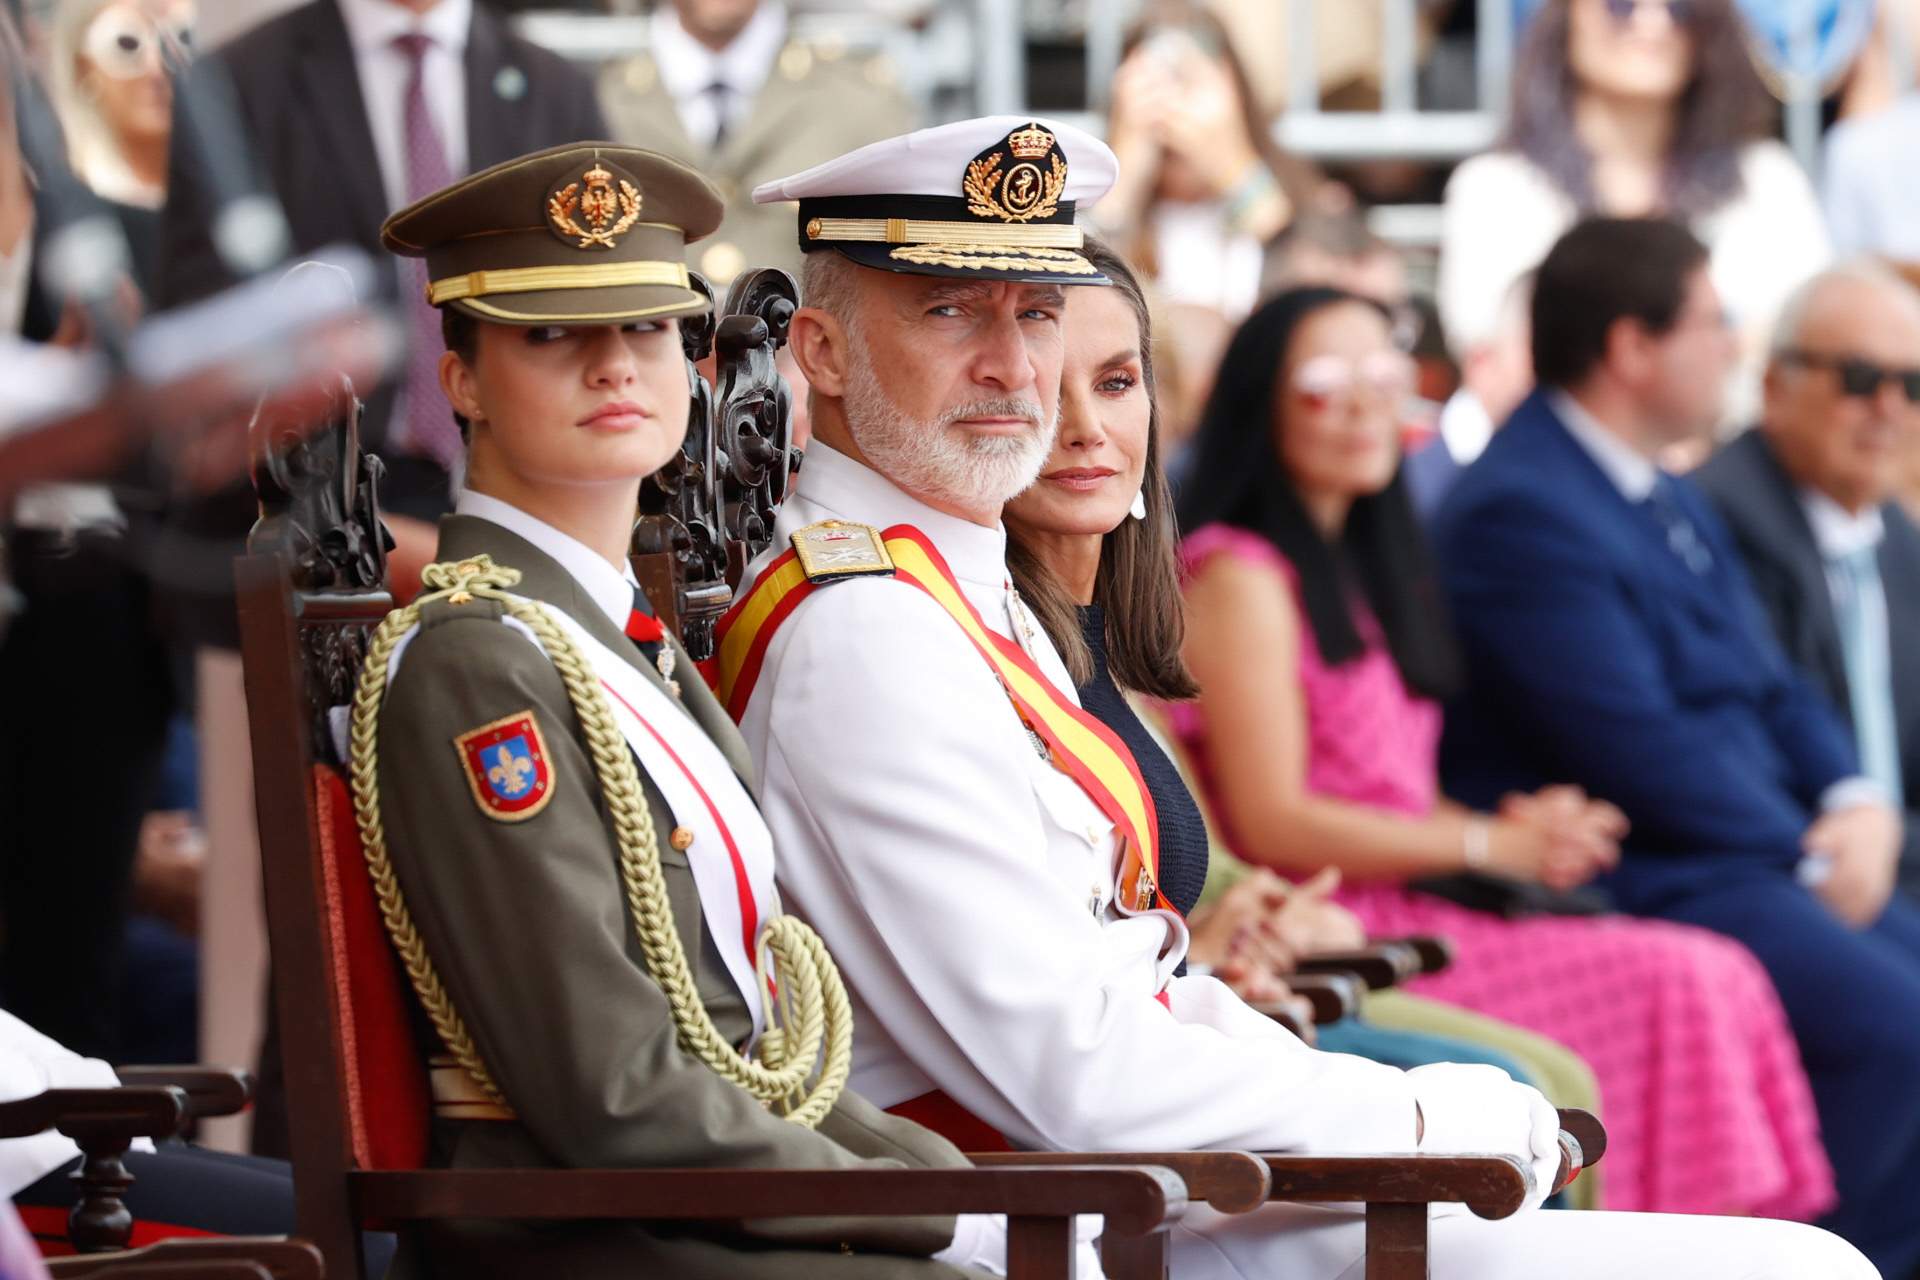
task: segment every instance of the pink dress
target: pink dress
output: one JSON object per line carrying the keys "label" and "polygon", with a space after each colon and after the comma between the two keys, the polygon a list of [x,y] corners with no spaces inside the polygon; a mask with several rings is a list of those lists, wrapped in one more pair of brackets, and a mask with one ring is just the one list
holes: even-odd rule
{"label": "pink dress", "polygon": [[[1389,882],[1346,885],[1341,898],[1375,936],[1438,933],[1454,941],[1458,959],[1447,972],[1418,980],[1410,989],[1547,1035],[1582,1054],[1597,1075],[1610,1139],[1605,1184],[1608,1209],[1813,1218],[1835,1203],[1832,1172],[1821,1144],[1813,1099],[1783,1010],[1764,970],[1745,948],[1723,936],[1688,926],[1623,917],[1499,919]],[[1308,787],[1316,794],[1412,816],[1430,813],[1437,799],[1439,708],[1407,691],[1371,617],[1361,619],[1368,652],[1336,668],[1322,663],[1310,629],[1302,625],[1300,678],[1306,694],[1309,740]],[[1293,566],[1264,538],[1214,524],[1187,537],[1181,550],[1189,575],[1218,554],[1269,567],[1298,592]],[[1211,783],[1204,718],[1198,703],[1174,708],[1174,727],[1192,754],[1217,819],[1226,812]]]}

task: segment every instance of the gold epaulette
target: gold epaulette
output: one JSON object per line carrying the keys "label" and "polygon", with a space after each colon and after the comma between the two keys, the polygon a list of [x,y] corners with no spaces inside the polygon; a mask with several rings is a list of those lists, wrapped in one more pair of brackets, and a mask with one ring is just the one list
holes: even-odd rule
{"label": "gold epaulette", "polygon": [[822,584],[862,575],[893,575],[895,567],[879,530],[866,524],[837,520],[828,520],[802,528],[791,535],[790,541],[802,570],[810,583]]}

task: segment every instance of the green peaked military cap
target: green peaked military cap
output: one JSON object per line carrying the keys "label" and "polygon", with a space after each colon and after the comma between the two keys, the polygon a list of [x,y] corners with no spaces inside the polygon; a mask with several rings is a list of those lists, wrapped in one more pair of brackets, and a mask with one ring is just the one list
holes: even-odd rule
{"label": "green peaked military cap", "polygon": [[697,313],[711,304],[690,285],[684,247],[717,229],[724,205],[716,189],[696,171],[668,157],[610,142],[581,142],[542,150],[489,167],[392,214],[382,227],[382,244],[395,255],[426,259],[429,303],[458,309],[481,320],[512,325],[609,324]]}

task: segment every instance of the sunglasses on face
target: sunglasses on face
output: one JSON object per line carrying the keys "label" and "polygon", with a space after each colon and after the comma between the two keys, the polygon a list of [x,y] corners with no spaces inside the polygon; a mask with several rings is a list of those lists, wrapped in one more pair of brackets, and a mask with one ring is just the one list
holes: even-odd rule
{"label": "sunglasses on face", "polygon": [[189,22],[180,20],[164,21],[134,6],[121,4],[103,9],[87,27],[83,45],[87,57],[102,73],[113,79],[129,80],[152,74],[164,68],[169,48],[185,53],[191,51],[192,36]]}
{"label": "sunglasses on face", "polygon": [[1840,389],[1846,396],[1868,398],[1876,395],[1883,383],[1891,380],[1897,383],[1909,404],[1920,405],[1920,369],[1891,369],[1863,359],[1828,355],[1796,350],[1784,353],[1784,358],[1794,364],[1807,368],[1832,370],[1837,373]]}
{"label": "sunglasses on face", "polygon": [[1301,363],[1292,374],[1291,386],[1311,407],[1318,408],[1349,401],[1362,389],[1396,405],[1413,391],[1414,367],[1410,358],[1397,351],[1376,353],[1357,359],[1333,355],[1316,356]]}
{"label": "sunglasses on face", "polygon": [[1677,26],[1687,26],[1697,14],[1696,0],[1604,0],[1604,8],[1610,18],[1616,23],[1623,26],[1631,22],[1641,7],[1663,8],[1672,22]]}

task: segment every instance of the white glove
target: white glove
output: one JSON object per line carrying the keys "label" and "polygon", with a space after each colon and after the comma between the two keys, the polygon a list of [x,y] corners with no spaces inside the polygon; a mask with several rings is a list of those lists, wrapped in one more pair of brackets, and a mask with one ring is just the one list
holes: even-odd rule
{"label": "white glove", "polygon": [[1560,1161],[1558,1112],[1536,1088],[1517,1082],[1497,1067],[1477,1064],[1441,1063],[1414,1068],[1407,1072],[1425,1125],[1418,1149],[1426,1153],[1446,1155],[1512,1155],[1530,1169],[1535,1185],[1525,1207],[1536,1208],[1550,1194]]}

